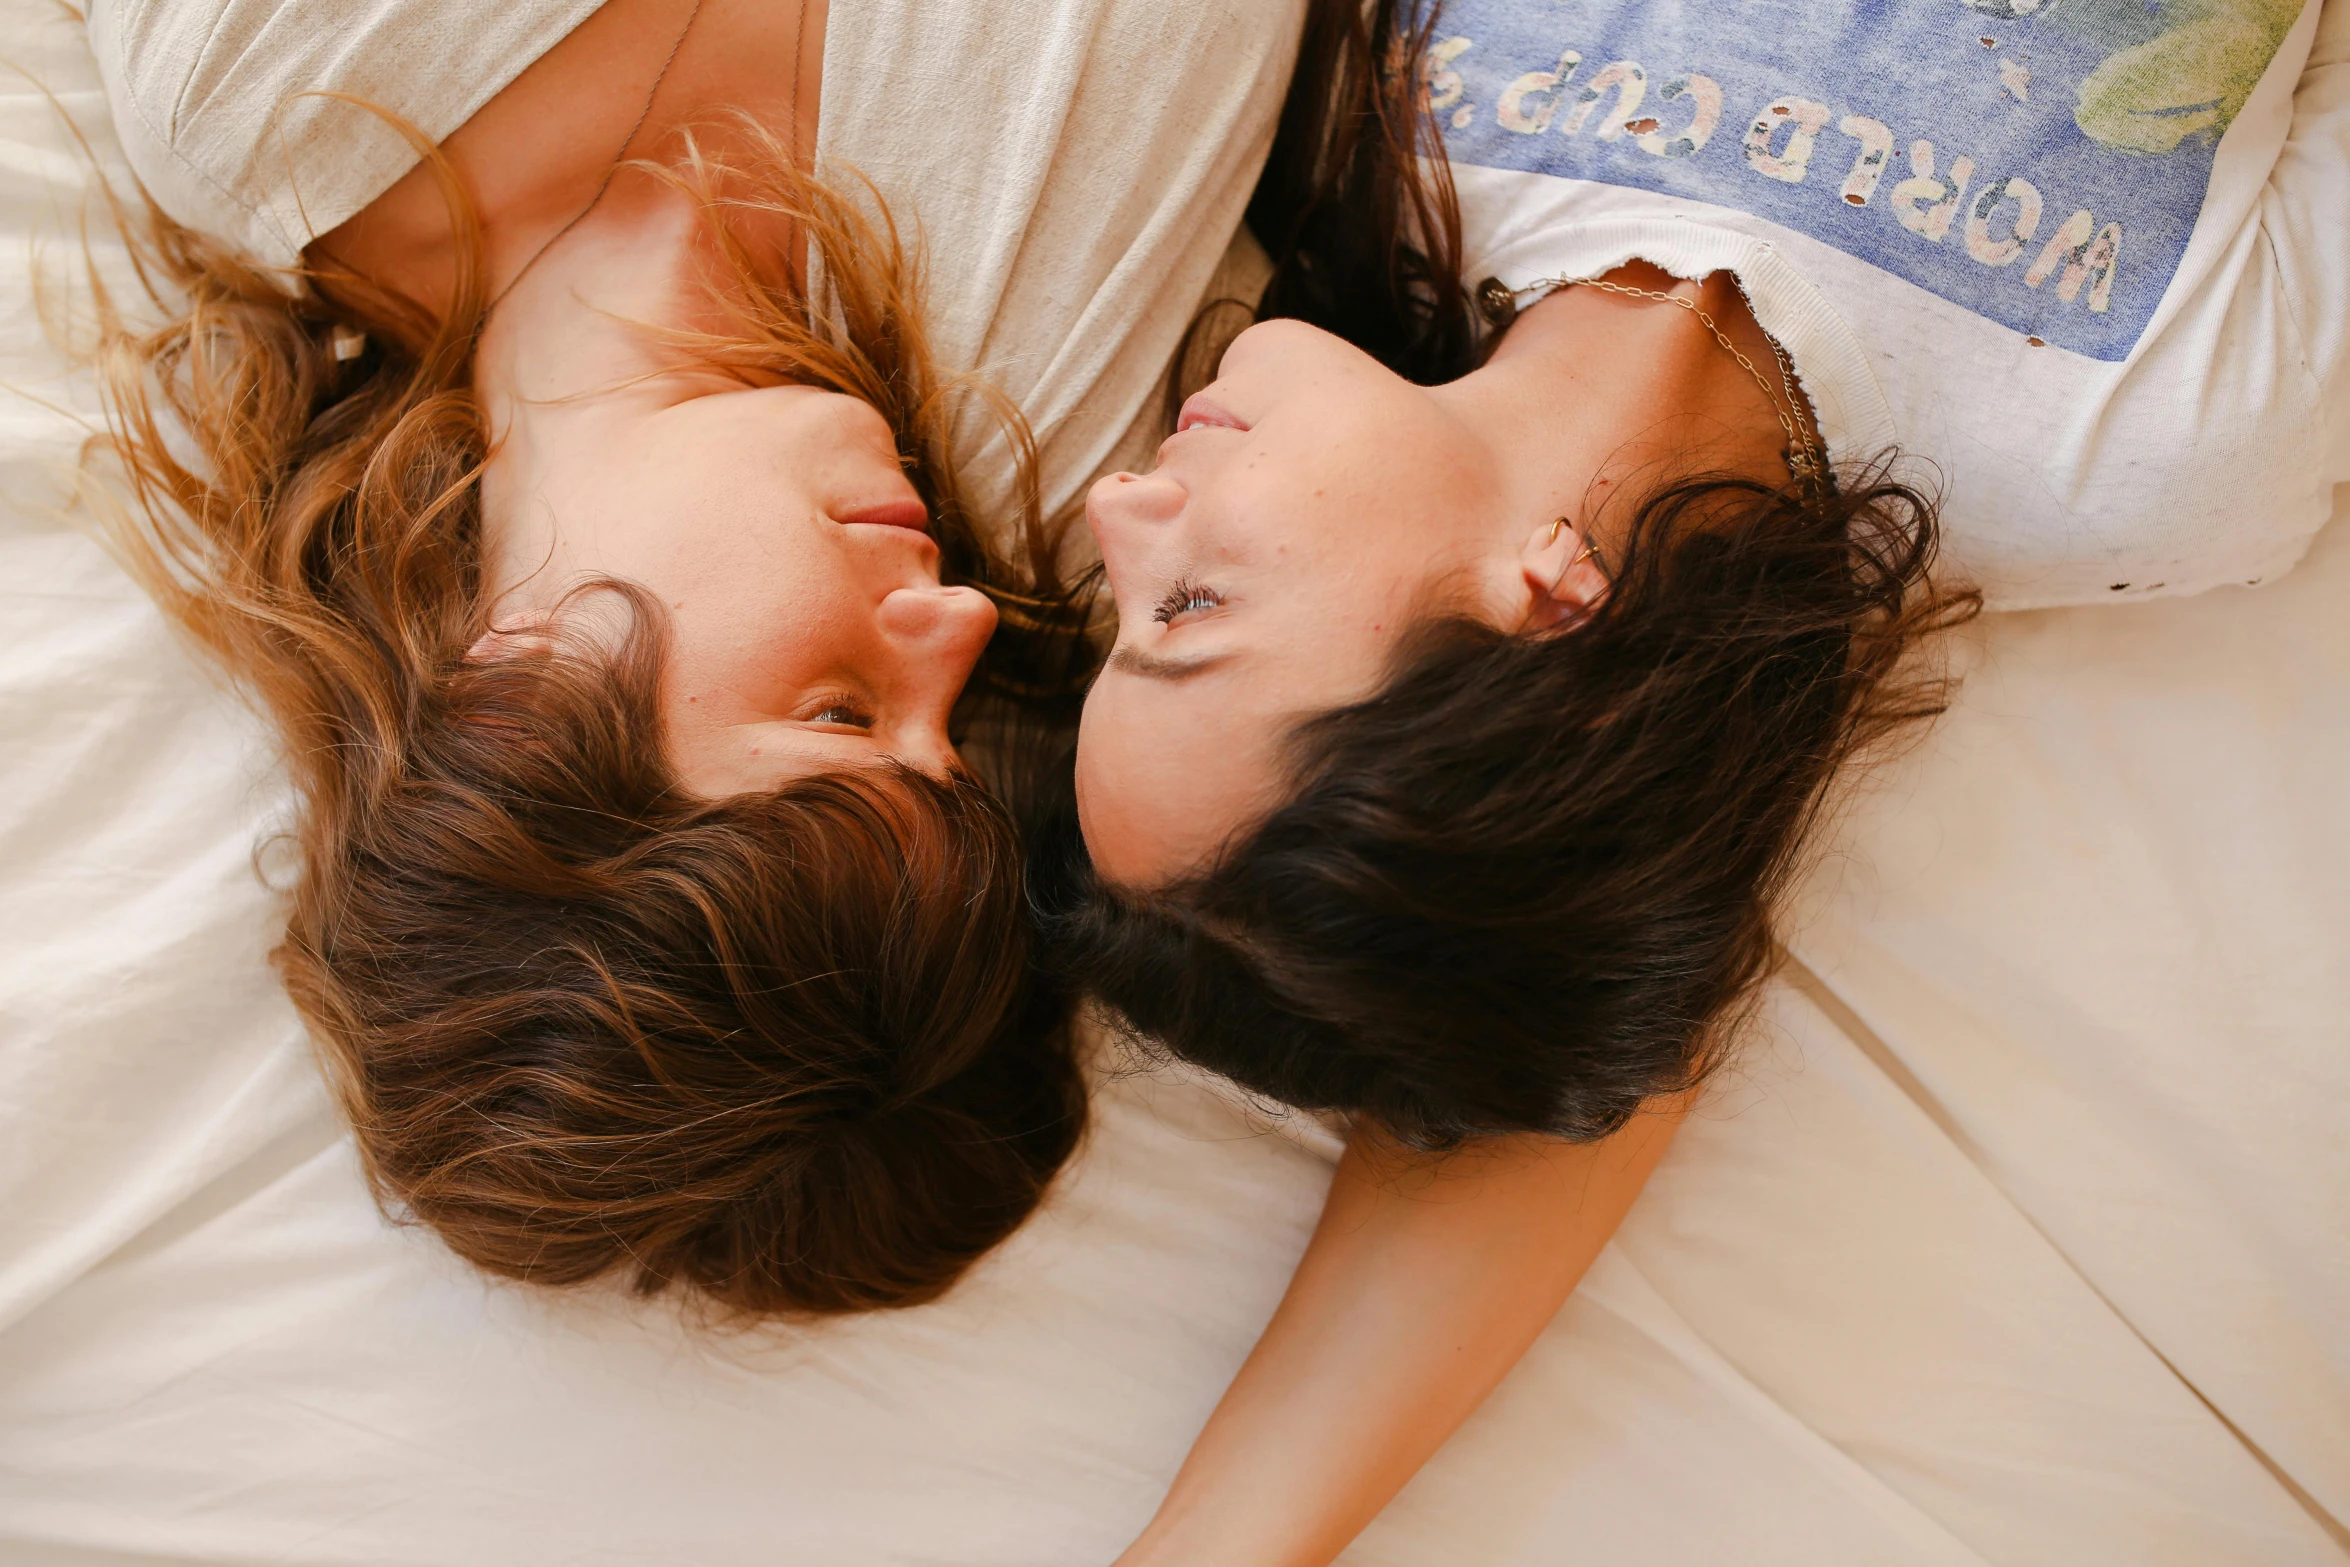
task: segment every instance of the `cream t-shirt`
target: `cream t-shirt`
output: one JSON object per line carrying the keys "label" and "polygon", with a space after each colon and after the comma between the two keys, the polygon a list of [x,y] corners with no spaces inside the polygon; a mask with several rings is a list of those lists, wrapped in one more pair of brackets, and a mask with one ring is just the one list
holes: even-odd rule
{"label": "cream t-shirt", "polygon": [[[971,367],[1013,397],[1036,430],[1047,514],[1068,509],[1105,466],[1147,466],[1167,364],[1211,290],[1271,144],[1305,16],[1303,0],[833,0],[826,42],[818,171],[851,166],[879,186],[899,220],[917,229],[927,256],[926,297],[934,347],[944,365]],[[1007,471],[1006,450],[993,440],[965,463],[982,484]]]}
{"label": "cream t-shirt", "polygon": [[[1069,508],[1103,465],[1145,453],[1167,365],[1224,259],[1271,142],[1303,22],[1301,0],[832,0],[827,27],[817,163],[837,174],[852,166],[874,182],[926,255],[929,331],[945,369],[979,372],[1013,397],[1038,431],[1047,511]],[[390,110],[442,140],[597,7],[599,0],[342,0],[333,6],[268,0],[92,0],[89,32],[130,165],[167,214],[275,266],[293,265],[305,244],[354,215],[417,162],[414,150],[373,115],[319,94],[344,93]],[[975,419],[960,465],[983,498],[1008,488],[1009,450]]]}
{"label": "cream t-shirt", "polygon": [[1471,276],[1521,287],[1645,259],[1683,277],[1733,270],[1761,322],[1789,351],[1835,458],[1856,461],[1897,446],[1908,476],[1940,487],[1949,562],[2002,609],[2112,600],[2259,580],[2291,568],[2330,513],[2333,486],[2350,478],[2350,0],[2278,0],[2217,0],[2149,6],[2099,0],[1878,0],[1807,8],[1706,0],[1662,7],[1625,0],[1457,0],[1446,9],[1428,80],[1461,196]]}
{"label": "cream t-shirt", "polygon": [[419,161],[413,146],[379,116],[329,95],[343,95],[397,114],[437,144],[451,134],[521,72],[598,9],[603,0],[539,0],[510,4],[465,0],[338,0],[332,4],[290,4],[283,0],[88,0],[88,31],[123,150],[145,189],[167,215],[272,267],[294,267],[304,246],[358,213]]}

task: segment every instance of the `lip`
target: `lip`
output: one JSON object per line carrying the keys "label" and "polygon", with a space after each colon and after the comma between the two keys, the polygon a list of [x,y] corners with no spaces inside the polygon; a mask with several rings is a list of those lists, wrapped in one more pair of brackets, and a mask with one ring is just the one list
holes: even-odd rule
{"label": "lip", "polygon": [[905,529],[927,536],[930,532],[930,518],[926,507],[917,497],[908,494],[900,497],[869,501],[835,510],[831,517],[836,523],[846,526],[881,526]]}
{"label": "lip", "polygon": [[1179,414],[1175,432],[1179,434],[1194,428],[1207,427],[1228,428],[1244,432],[1250,428],[1249,424],[1231,413],[1203,391],[1195,394],[1186,400]]}

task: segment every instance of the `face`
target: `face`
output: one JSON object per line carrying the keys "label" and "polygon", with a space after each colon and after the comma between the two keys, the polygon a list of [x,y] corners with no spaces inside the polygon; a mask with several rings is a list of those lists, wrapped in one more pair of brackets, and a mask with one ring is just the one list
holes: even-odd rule
{"label": "face", "polygon": [[540,623],[579,582],[603,575],[643,586],[668,610],[671,634],[662,694],[667,742],[683,785],[704,798],[773,788],[798,775],[899,761],[937,776],[953,763],[947,717],[996,622],[994,606],[974,589],[942,586],[925,508],[898,463],[887,421],[861,399],[801,386],[742,387],[672,378],[622,393],[536,407],[512,425],[484,481],[500,634]]}
{"label": "face", "polygon": [[1296,322],[1264,322],[1240,336],[1225,356],[1218,380],[1190,401],[1149,475],[1110,475],[1092,489],[1087,507],[1119,611],[1118,641],[1085,706],[1077,764],[1080,817],[1096,869],[1114,884],[1153,886],[1200,866],[1277,801],[1283,739],[1300,718],[1370,693],[1401,634],[1415,617],[1443,606],[1514,625],[1559,584],[1574,537],[1532,539],[1502,488],[1472,401],[1452,389],[1415,387],[1335,337]]}

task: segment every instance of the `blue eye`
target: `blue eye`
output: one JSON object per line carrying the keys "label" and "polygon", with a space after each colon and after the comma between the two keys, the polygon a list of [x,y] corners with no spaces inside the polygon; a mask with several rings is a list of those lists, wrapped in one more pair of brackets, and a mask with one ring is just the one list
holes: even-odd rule
{"label": "blue eye", "polygon": [[1178,581],[1171,586],[1154,611],[1153,617],[1158,623],[1168,624],[1181,615],[1219,606],[1224,602],[1221,595],[1213,590],[1197,586],[1187,581]]}

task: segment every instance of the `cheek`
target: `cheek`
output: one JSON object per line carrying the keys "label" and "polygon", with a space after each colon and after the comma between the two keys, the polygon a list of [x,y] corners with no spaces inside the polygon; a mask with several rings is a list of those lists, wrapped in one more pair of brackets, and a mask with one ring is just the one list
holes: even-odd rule
{"label": "cheek", "polygon": [[710,578],[669,603],[671,687],[682,696],[723,707],[732,712],[774,717],[796,700],[807,685],[836,677],[842,666],[854,666],[856,650],[873,639],[871,602],[848,586],[774,572],[739,570]]}
{"label": "cheek", "polygon": [[1345,651],[1352,665],[1377,662],[1431,592],[1458,571],[1458,563],[1450,562],[1427,541],[1400,535],[1394,538],[1365,540],[1342,560],[1333,563],[1316,600],[1331,631],[1348,633],[1335,651]]}
{"label": "cheek", "polygon": [[1442,557],[1428,536],[1374,505],[1331,504],[1327,488],[1314,503],[1268,513],[1281,521],[1250,543],[1251,563],[1217,583],[1215,571],[1203,573],[1203,580],[1228,589],[1237,613],[1246,615],[1252,642],[1261,640],[1265,652],[1284,668],[1284,682],[1351,680],[1353,671],[1381,656],[1371,641],[1392,636]]}
{"label": "cheek", "polygon": [[1280,785],[1279,751],[1290,721],[1253,675],[1245,683],[1166,687],[1128,675],[1110,675],[1090,693],[1080,728],[1076,780],[1080,824],[1098,872],[1115,885],[1152,888],[1203,867],[1276,803]]}
{"label": "cheek", "polygon": [[[1081,722],[1075,773],[1079,826],[1098,875],[1115,886],[1148,887],[1168,879],[1180,858],[1169,837],[1176,825],[1200,822],[1199,802],[1187,798],[1182,768],[1150,767],[1138,744],[1152,724],[1129,698],[1141,697],[1130,682],[1114,679],[1097,685],[1089,695]],[[1190,750],[1182,735],[1171,739],[1178,755]]]}
{"label": "cheek", "polygon": [[740,597],[759,580],[795,574],[800,565],[790,527],[778,527],[777,508],[756,498],[724,471],[679,460],[660,465],[635,454],[583,465],[568,477],[570,491],[555,509],[556,526],[570,556],[581,569],[638,583],[671,608]]}
{"label": "cheek", "polygon": [[1474,498],[1417,465],[1377,463],[1315,481],[1308,489],[1309,503],[1270,513],[1284,523],[1258,545],[1279,585],[1278,616],[1295,635],[1290,651],[1338,663],[1328,674],[1344,685],[1369,679],[1402,629],[1425,605],[1448,598],[1455,585],[1470,599],[1478,601],[1488,554],[1477,542],[1488,531],[1477,518]]}

